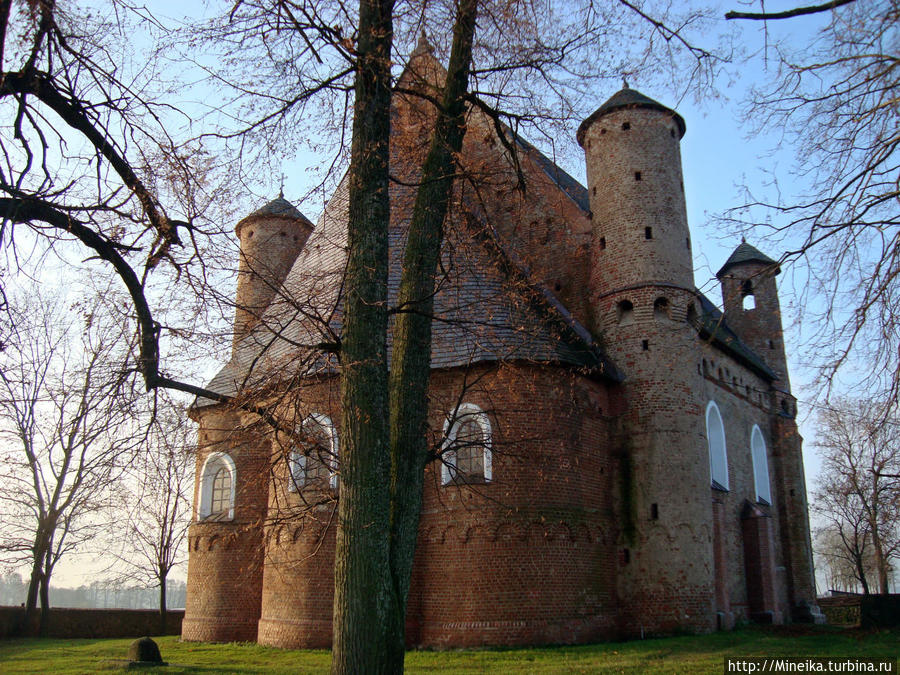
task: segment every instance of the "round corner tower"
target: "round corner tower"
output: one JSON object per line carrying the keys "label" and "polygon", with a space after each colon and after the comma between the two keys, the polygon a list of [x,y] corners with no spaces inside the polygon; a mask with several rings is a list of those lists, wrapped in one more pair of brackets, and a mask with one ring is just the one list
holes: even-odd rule
{"label": "round corner tower", "polygon": [[240,255],[237,290],[235,302],[234,341],[235,345],[251,331],[285,279],[313,229],[313,224],[289,202],[280,196],[239,221],[234,230],[240,241]]}
{"label": "round corner tower", "polygon": [[690,319],[699,312],[686,212],[679,143],[685,132],[684,120],[674,111],[626,86],[583,122],[576,137],[585,151],[593,235],[590,285],[593,332],[626,377],[621,389],[625,404],[619,439],[621,498],[618,592],[622,633],[629,636],[685,630],[705,632],[715,628],[710,479],[698,337]]}
{"label": "round corner tower", "polygon": [[[189,558],[187,607],[181,631],[183,640],[220,642],[257,640],[261,609],[264,557],[263,526],[268,509],[271,460],[271,441],[268,427],[255,416],[225,404],[199,399],[192,408],[191,416],[199,423],[195,489],[195,516],[188,533]],[[241,244],[236,303],[233,349],[252,330],[284,281],[313,229],[311,222],[281,196],[241,220],[235,229]],[[223,370],[224,380],[240,381],[246,375],[237,356]]]}

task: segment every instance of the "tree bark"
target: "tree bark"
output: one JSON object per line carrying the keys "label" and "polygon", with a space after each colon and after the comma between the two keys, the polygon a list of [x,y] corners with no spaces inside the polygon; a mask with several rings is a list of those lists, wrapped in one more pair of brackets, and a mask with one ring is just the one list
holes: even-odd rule
{"label": "tree bark", "polygon": [[46,637],[48,628],[50,612],[49,594],[50,572],[50,563],[49,559],[52,554],[52,550],[48,549],[45,554],[44,559],[44,568],[41,575],[40,582],[40,599],[41,609],[38,632],[39,637]]}
{"label": "tree bark", "polygon": [[167,604],[166,589],[167,575],[166,573],[162,573],[159,578],[160,587],[159,594],[159,616],[160,622],[159,627],[160,631],[159,635],[166,635],[167,617]]}
{"label": "tree bark", "polygon": [[386,673],[386,624],[389,601],[389,453],[386,343],[387,317],[388,231],[390,213],[388,189],[391,86],[392,0],[361,0],[349,182],[348,252],[341,361],[342,459],[335,564],[332,673]]}
{"label": "tree bark", "polygon": [[26,597],[25,612],[23,620],[23,633],[29,636],[32,632],[32,627],[35,621],[35,617],[37,606],[41,575],[41,562],[42,558],[35,557],[32,567],[29,584]]}
{"label": "tree bark", "polygon": [[428,155],[423,167],[407,241],[398,300],[401,311],[395,320],[390,378],[391,489],[391,542],[390,557],[393,591],[388,640],[390,672],[402,672],[405,653],[405,622],[409,587],[418,531],[425,466],[428,454],[427,439],[428,406],[422,403],[428,399],[431,347],[431,322],[435,281],[443,236],[443,225],[448,209],[455,173],[455,157],[461,149],[465,131],[465,96],[467,92],[478,0],[461,0],[458,5],[447,77]]}
{"label": "tree bark", "polygon": [[877,521],[877,513],[874,514],[870,523],[870,530],[872,539],[875,568],[878,579],[879,594],[889,594],[889,564],[884,553],[884,547]]}

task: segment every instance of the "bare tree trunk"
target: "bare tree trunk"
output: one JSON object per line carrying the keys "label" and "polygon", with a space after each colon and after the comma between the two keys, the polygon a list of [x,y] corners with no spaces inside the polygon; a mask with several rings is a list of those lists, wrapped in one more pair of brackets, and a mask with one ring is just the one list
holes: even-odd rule
{"label": "bare tree trunk", "polygon": [[32,569],[26,597],[25,612],[23,620],[23,633],[27,635],[31,634],[33,624],[34,624],[39,592],[41,576],[41,558],[36,557],[32,564]]}
{"label": "bare tree trunk", "polygon": [[870,593],[868,582],[865,571],[862,555],[855,558],[857,576],[861,584],[864,595],[869,595]]}
{"label": "bare tree trunk", "polygon": [[159,578],[160,589],[159,590],[159,613],[160,623],[159,625],[160,635],[166,635],[167,621],[167,599],[166,594],[167,574],[166,572],[162,572]]}
{"label": "bare tree trunk", "polygon": [[[44,519],[40,519],[34,538],[34,543],[31,574],[26,598],[25,615],[23,621],[24,634],[31,634],[36,621],[37,606],[39,599],[44,607],[45,561],[50,549]],[[37,634],[42,634],[45,619],[43,610],[38,624]]]}
{"label": "bare tree trunk", "polygon": [[391,485],[391,568],[394,602],[388,636],[389,668],[390,672],[402,672],[405,654],[405,622],[409,587],[421,509],[424,469],[428,452],[426,431],[429,406],[421,404],[428,399],[431,349],[431,322],[435,281],[443,236],[443,223],[447,213],[455,171],[454,157],[461,149],[465,131],[465,106],[478,0],[462,0],[458,6],[447,79],[428,155],[423,168],[411,221],[397,306],[404,308],[395,321],[390,379]]}
{"label": "bare tree trunk", "polygon": [[44,562],[44,568],[41,575],[40,584],[40,598],[41,608],[38,635],[42,637],[46,636],[49,623],[50,610],[49,595],[50,573],[50,558],[52,555],[52,550],[48,550],[45,555]]}
{"label": "bare tree trunk", "polygon": [[889,594],[889,564],[884,553],[884,545],[880,533],[877,519],[873,517],[870,525],[873,547],[873,553],[875,569],[878,579],[879,594]]}
{"label": "bare tree trunk", "polygon": [[387,331],[387,273],[388,269],[390,96],[391,90],[392,0],[360,0],[354,112],[349,178],[348,255],[346,278],[344,329],[341,351],[342,460],[335,563],[332,673],[386,673],[386,626],[390,601],[389,538],[389,457],[386,337]]}

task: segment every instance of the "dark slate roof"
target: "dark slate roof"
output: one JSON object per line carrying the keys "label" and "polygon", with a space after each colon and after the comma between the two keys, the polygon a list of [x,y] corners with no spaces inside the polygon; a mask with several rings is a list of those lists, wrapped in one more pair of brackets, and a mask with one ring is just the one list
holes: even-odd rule
{"label": "dark slate roof", "polygon": [[583,136],[588,126],[598,118],[612,111],[627,108],[649,108],[672,114],[680,131],[680,137],[683,137],[686,131],[686,125],[682,117],[675,111],[637,91],[626,86],[611,97],[583,121],[577,132],[577,139],[580,145],[583,140]]}
{"label": "dark slate roof", "polygon": [[519,135],[510,131],[517,144],[523,148],[526,152],[557,186],[565,193],[586,213],[590,213],[589,195],[588,190],[583,185]]}
{"label": "dark slate roof", "polygon": [[773,260],[745,241],[743,241],[735,250],[717,273],[717,277],[721,278],[726,271],[732,267],[744,263],[753,262],[757,262],[769,265],[777,265],[777,262]]}
{"label": "dark slate roof", "polygon": [[263,216],[276,216],[305,219],[301,212],[294,206],[280,195],[263,206],[251,213],[247,218],[253,218]]}
{"label": "dark slate roof", "polygon": [[[492,232],[478,223],[473,226],[458,222],[456,227],[447,227],[441,269],[451,271],[435,294],[431,368],[450,368],[495,361],[525,361],[574,367],[615,381],[622,377],[594,342],[589,333],[547,289],[529,283],[526,275],[504,253]],[[337,358],[320,348],[341,333],[342,300],[340,295],[346,260],[347,188],[345,179],[335,192],[285,281],[283,293],[278,294],[252,332],[237,346],[230,362],[211,380],[207,388],[232,397],[244,389],[276,385],[276,380],[337,372]],[[392,223],[390,233],[389,302],[396,304],[409,215],[394,209],[395,218],[406,218]],[[403,202],[410,199],[410,186],[394,185],[391,198]],[[213,401],[201,398],[195,404],[196,408],[211,405]]]}
{"label": "dark slate roof", "polygon": [[713,344],[732,356],[739,362],[755,371],[764,378],[775,381],[778,377],[754,351],[739,339],[727,324],[724,314],[703,294],[698,294],[700,299],[701,313],[694,324],[701,338],[710,340]]}

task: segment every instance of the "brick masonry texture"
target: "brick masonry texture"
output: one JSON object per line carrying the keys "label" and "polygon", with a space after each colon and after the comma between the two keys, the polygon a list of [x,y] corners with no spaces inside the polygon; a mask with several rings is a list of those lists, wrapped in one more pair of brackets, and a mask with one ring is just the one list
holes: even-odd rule
{"label": "brick masonry texture", "polygon": [[[67,639],[78,638],[123,638],[159,635],[160,614],[156,610],[57,608],[53,607],[51,611],[46,637]],[[0,607],[0,638],[14,637],[21,634],[25,610],[20,607]],[[166,634],[174,635],[181,633],[184,610],[168,610],[167,616]],[[39,609],[35,621],[34,628],[38,625],[40,614]]]}
{"label": "brick masonry texture", "polygon": [[[429,463],[407,617],[408,644],[436,648],[582,642],[684,631],[707,632],[748,620],[775,622],[816,619],[802,453],[786,366],[774,268],[756,261],[738,262],[721,279],[726,310],[705,338],[697,319],[709,306],[694,284],[679,148],[684,123],[671,111],[625,89],[612,100],[631,103],[601,107],[580,130],[589,186],[580,186],[524,141],[516,141],[529,190],[517,191],[507,152],[489,119],[473,111],[461,160],[480,189],[459,188],[447,221],[446,280],[436,307],[456,298],[455,314],[472,322],[435,348],[429,394],[429,440],[436,452],[444,448],[447,416],[462,402],[482,410],[491,428],[491,478],[445,483],[441,460]],[[188,602],[183,634],[189,640],[254,640],[275,646],[324,648],[330,645],[337,487],[327,479],[293,488],[287,460],[299,441],[268,430],[252,417],[206,401],[193,409],[201,429],[197,479],[210,452],[227,452],[236,465],[237,485],[233,520],[198,520],[191,528]],[[338,371],[324,368],[281,389],[270,376],[261,400],[278,401],[278,412],[296,428],[314,413],[340,427]],[[394,124],[397,173],[414,180],[431,114],[420,100],[397,97]],[[238,293],[258,304],[262,287],[300,288],[295,279],[309,273],[312,254],[302,254],[293,270],[279,252],[270,271],[244,275]],[[728,485],[712,485],[706,415],[712,401],[723,420]],[[329,206],[311,237],[317,259],[330,260],[327,245],[340,247],[339,208]],[[765,442],[772,504],[758,500],[750,440],[756,426]],[[392,235],[401,242],[414,192],[402,185],[393,187]],[[511,349],[495,355],[501,332],[506,340],[553,339],[568,350]],[[423,51],[403,73],[409,87],[442,71]],[[264,209],[251,220],[259,232],[281,228],[285,215],[267,216]],[[511,323],[492,336],[484,326],[496,326],[499,312]],[[755,310],[742,308],[748,281],[756,302]],[[467,367],[458,364],[466,349],[479,356]],[[578,361],[577,349],[603,357]],[[507,302],[482,301],[488,290]],[[248,247],[246,223],[241,234],[242,250]]]}

